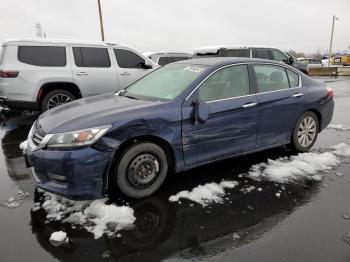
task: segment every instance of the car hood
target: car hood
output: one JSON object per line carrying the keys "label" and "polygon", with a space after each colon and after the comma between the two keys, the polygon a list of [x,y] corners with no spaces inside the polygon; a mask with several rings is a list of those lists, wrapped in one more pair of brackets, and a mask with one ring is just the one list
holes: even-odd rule
{"label": "car hood", "polygon": [[77,100],[50,110],[42,114],[38,119],[38,123],[43,132],[47,133],[56,133],[67,132],[106,125],[110,125],[126,117],[131,118],[138,112],[147,112],[149,108],[162,106],[160,105],[165,103],[161,102],[138,100],[132,99],[114,95],[116,94],[106,94]]}

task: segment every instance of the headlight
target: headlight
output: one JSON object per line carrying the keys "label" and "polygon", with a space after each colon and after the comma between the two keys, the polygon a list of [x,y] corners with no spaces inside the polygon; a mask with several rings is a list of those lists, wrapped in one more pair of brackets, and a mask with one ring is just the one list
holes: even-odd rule
{"label": "headlight", "polygon": [[47,143],[46,144],[48,148],[67,147],[72,147],[90,145],[97,141],[100,137],[104,135],[106,132],[111,126],[105,126],[101,127],[97,127],[89,129],[75,131],[64,133],[52,134],[46,135],[50,137]]}

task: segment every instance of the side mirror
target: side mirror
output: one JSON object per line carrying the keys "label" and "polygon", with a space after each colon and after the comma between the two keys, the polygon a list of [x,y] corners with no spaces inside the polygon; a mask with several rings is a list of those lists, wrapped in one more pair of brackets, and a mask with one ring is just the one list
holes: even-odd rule
{"label": "side mirror", "polygon": [[282,61],[289,65],[292,65],[294,63],[294,59],[291,57],[289,57],[285,59]]}
{"label": "side mirror", "polygon": [[195,113],[195,122],[198,123],[203,123],[207,121],[209,117],[209,106],[206,102],[202,101],[196,101],[195,103],[194,101]]}
{"label": "side mirror", "polygon": [[153,67],[153,66],[150,61],[146,60],[145,61],[143,64],[143,68],[146,69],[152,69]]}

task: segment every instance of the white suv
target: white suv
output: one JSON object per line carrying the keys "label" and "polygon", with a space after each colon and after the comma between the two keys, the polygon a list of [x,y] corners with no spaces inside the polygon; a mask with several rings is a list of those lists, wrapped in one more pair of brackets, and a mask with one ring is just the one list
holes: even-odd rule
{"label": "white suv", "polygon": [[83,97],[121,90],[152,71],[158,66],[145,56],[130,47],[116,44],[78,42],[58,40],[21,39],[23,40],[10,40],[3,43],[0,58],[0,105],[15,108],[45,111],[58,105]]}

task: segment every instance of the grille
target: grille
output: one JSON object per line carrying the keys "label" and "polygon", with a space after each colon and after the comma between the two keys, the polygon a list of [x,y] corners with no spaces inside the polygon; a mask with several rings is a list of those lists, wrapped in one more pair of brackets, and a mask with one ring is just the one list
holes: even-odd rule
{"label": "grille", "polygon": [[39,145],[45,136],[45,134],[41,129],[38,123],[38,121],[36,121],[34,125],[32,136],[32,140],[34,145],[37,146]]}

